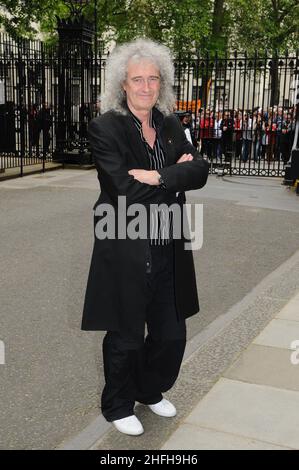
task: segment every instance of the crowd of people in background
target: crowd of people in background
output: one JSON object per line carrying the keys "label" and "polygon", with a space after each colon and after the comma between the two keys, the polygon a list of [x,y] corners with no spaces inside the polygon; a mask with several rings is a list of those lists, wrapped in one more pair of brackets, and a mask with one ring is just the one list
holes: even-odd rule
{"label": "crowd of people in background", "polygon": [[258,107],[254,111],[235,110],[215,111],[209,108],[201,109],[196,119],[193,113],[186,111],[177,111],[185,131],[187,139],[205,156],[212,162],[220,163],[233,157],[245,163],[249,160],[256,162],[263,160],[268,162],[275,161],[281,161],[285,164],[289,161],[295,132],[295,108],[284,109],[280,107],[271,107],[265,111]]}
{"label": "crowd of people in background", "polygon": [[[295,107],[286,109],[274,106],[265,111],[258,107],[252,111],[238,109],[234,110],[216,111],[208,107],[199,110],[197,117],[189,111],[175,111],[180,119],[188,140],[199,150],[201,154],[214,163],[222,163],[231,159],[232,157],[245,163],[249,160],[256,162],[263,160],[268,162],[281,161],[285,164],[289,161],[295,132]],[[34,148],[39,146],[41,132],[43,132],[44,145],[46,152],[49,152],[51,137],[51,130],[53,122],[53,109],[48,103],[44,103],[40,106],[33,105],[28,109],[29,141]],[[80,137],[87,138],[87,129],[88,123],[92,115],[100,115],[101,98],[99,94],[93,107],[87,103],[79,107],[71,106],[69,111],[66,115],[67,127],[67,135],[71,140]]]}

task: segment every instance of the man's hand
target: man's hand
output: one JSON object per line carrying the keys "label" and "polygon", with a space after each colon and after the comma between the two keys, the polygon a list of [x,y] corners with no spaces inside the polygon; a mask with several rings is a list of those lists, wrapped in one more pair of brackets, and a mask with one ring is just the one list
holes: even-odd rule
{"label": "man's hand", "polygon": [[[128,173],[134,177],[139,182],[151,185],[155,185],[158,186],[159,182],[160,174],[155,170],[133,169],[128,171]],[[191,154],[183,154],[178,160],[176,163],[180,163],[193,160],[193,155]]]}
{"label": "man's hand", "polygon": [[178,159],[176,163],[181,163],[186,161],[190,161],[193,160],[193,155],[189,153],[190,154],[184,154]]}
{"label": "man's hand", "polygon": [[131,175],[135,177],[133,178],[139,181],[139,182],[144,183],[151,185],[154,185],[159,186],[159,182],[160,174],[155,170],[154,170],[132,169],[127,172]]}

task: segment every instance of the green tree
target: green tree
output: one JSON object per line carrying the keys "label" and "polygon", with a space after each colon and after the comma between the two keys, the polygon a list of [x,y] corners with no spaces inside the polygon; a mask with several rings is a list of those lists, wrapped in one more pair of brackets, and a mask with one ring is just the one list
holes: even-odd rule
{"label": "green tree", "polygon": [[[107,43],[110,39],[120,43],[141,36],[146,36],[156,40],[161,41],[170,46],[174,51],[187,52],[194,50],[206,49],[207,42],[210,32],[213,7],[213,0],[207,0],[162,0],[90,0],[84,10],[87,18],[94,23],[95,4],[97,8],[97,29],[98,37]],[[70,13],[68,8],[63,0],[5,0],[1,0],[1,5],[9,14],[9,18],[0,12],[0,22],[12,36],[34,37],[38,30],[32,26],[32,22],[38,23],[41,31],[49,33],[53,38],[57,38],[56,29],[56,15],[65,17]]]}
{"label": "green tree", "polygon": [[[169,46],[176,52],[187,52],[200,49],[206,42],[206,38],[209,33],[211,12],[213,0],[169,0],[132,0],[128,1],[110,0],[97,0],[98,12],[98,34],[107,40],[113,39],[118,43],[122,43],[140,36],[145,36],[157,41],[161,41]],[[89,17],[92,17],[94,5],[90,4],[87,10]]]}
{"label": "green tree", "polygon": [[231,45],[237,49],[243,48],[250,52],[255,50],[260,51],[267,49],[271,51],[277,50],[281,54],[288,48],[294,50],[298,47],[299,37],[299,4],[298,0],[252,0],[249,2],[246,0],[229,0],[231,15],[234,25],[233,33],[231,37]]}
{"label": "green tree", "polygon": [[278,58],[287,48],[293,51],[298,48],[299,38],[299,4],[298,0],[252,0],[249,2],[246,0],[230,0],[231,16],[234,21],[234,28],[230,43],[232,47],[244,49],[251,53],[255,50],[262,54],[266,49],[272,57],[272,65],[270,70],[271,76],[271,95],[270,102],[271,106],[279,103],[279,77]]}
{"label": "green tree", "polygon": [[[94,9],[97,4],[97,25],[98,37],[106,43],[112,39],[119,43],[141,36],[146,36],[169,45],[176,52],[186,53],[195,50],[201,52],[208,51],[223,54],[230,48],[249,51],[266,49],[280,52],[288,48],[294,49],[298,46],[299,0],[143,0],[89,0],[85,9],[86,17],[94,23]],[[56,15],[64,17],[69,15],[68,2],[61,0],[0,0],[0,6],[9,13],[10,18],[0,12],[0,21],[10,34],[31,37],[38,31],[32,26],[32,22],[39,23],[40,29],[56,37]]]}
{"label": "green tree", "polygon": [[64,16],[68,14],[68,9],[63,1],[57,0],[0,0],[0,25],[4,26],[5,30],[13,37],[19,37],[34,38],[39,31],[37,27],[34,27],[32,23],[39,25],[39,30],[52,32],[56,26],[56,20],[55,15]]}

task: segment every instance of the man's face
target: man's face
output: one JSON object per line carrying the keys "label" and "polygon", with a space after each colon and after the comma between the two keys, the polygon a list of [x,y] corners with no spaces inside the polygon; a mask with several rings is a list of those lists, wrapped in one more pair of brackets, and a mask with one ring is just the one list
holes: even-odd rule
{"label": "man's face", "polygon": [[123,85],[123,87],[126,92],[128,106],[134,111],[150,111],[156,103],[158,99],[160,90],[160,74],[158,68],[152,63],[146,60],[143,60],[139,62],[129,61],[127,72],[127,77]]}

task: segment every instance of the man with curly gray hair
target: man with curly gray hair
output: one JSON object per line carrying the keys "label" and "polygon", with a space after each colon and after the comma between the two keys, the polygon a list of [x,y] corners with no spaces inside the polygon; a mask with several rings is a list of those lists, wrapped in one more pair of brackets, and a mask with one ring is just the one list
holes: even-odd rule
{"label": "man with curly gray hair", "polygon": [[[117,47],[110,56],[107,65],[107,83],[101,104],[102,115],[92,120],[89,126],[89,137],[101,187],[101,193],[95,205],[95,240],[85,297],[82,324],[82,330],[106,330],[103,342],[103,353],[105,384],[101,399],[101,405],[103,416],[121,432],[132,435],[143,434],[143,426],[134,413],[135,401],[147,405],[154,414],[170,418],[176,414],[176,407],[162,395],[174,385],[178,375],[186,344],[186,318],[196,314],[199,309],[192,251],[184,249],[185,233],[178,237],[174,233],[174,221],[170,210],[166,215],[159,211],[160,205],[168,209],[176,204],[183,211],[185,191],[204,187],[208,176],[208,164],[187,140],[183,128],[173,112],[175,100],[172,87],[174,70],[169,48],[150,40],[141,38]],[[146,225],[146,237],[129,237],[128,232],[137,205],[145,208],[146,218],[140,225]],[[117,236],[104,238],[98,236],[101,227],[112,222],[109,207],[118,210],[118,217],[114,216],[112,226],[117,229]],[[120,205],[126,210],[124,217],[119,215]]]}

